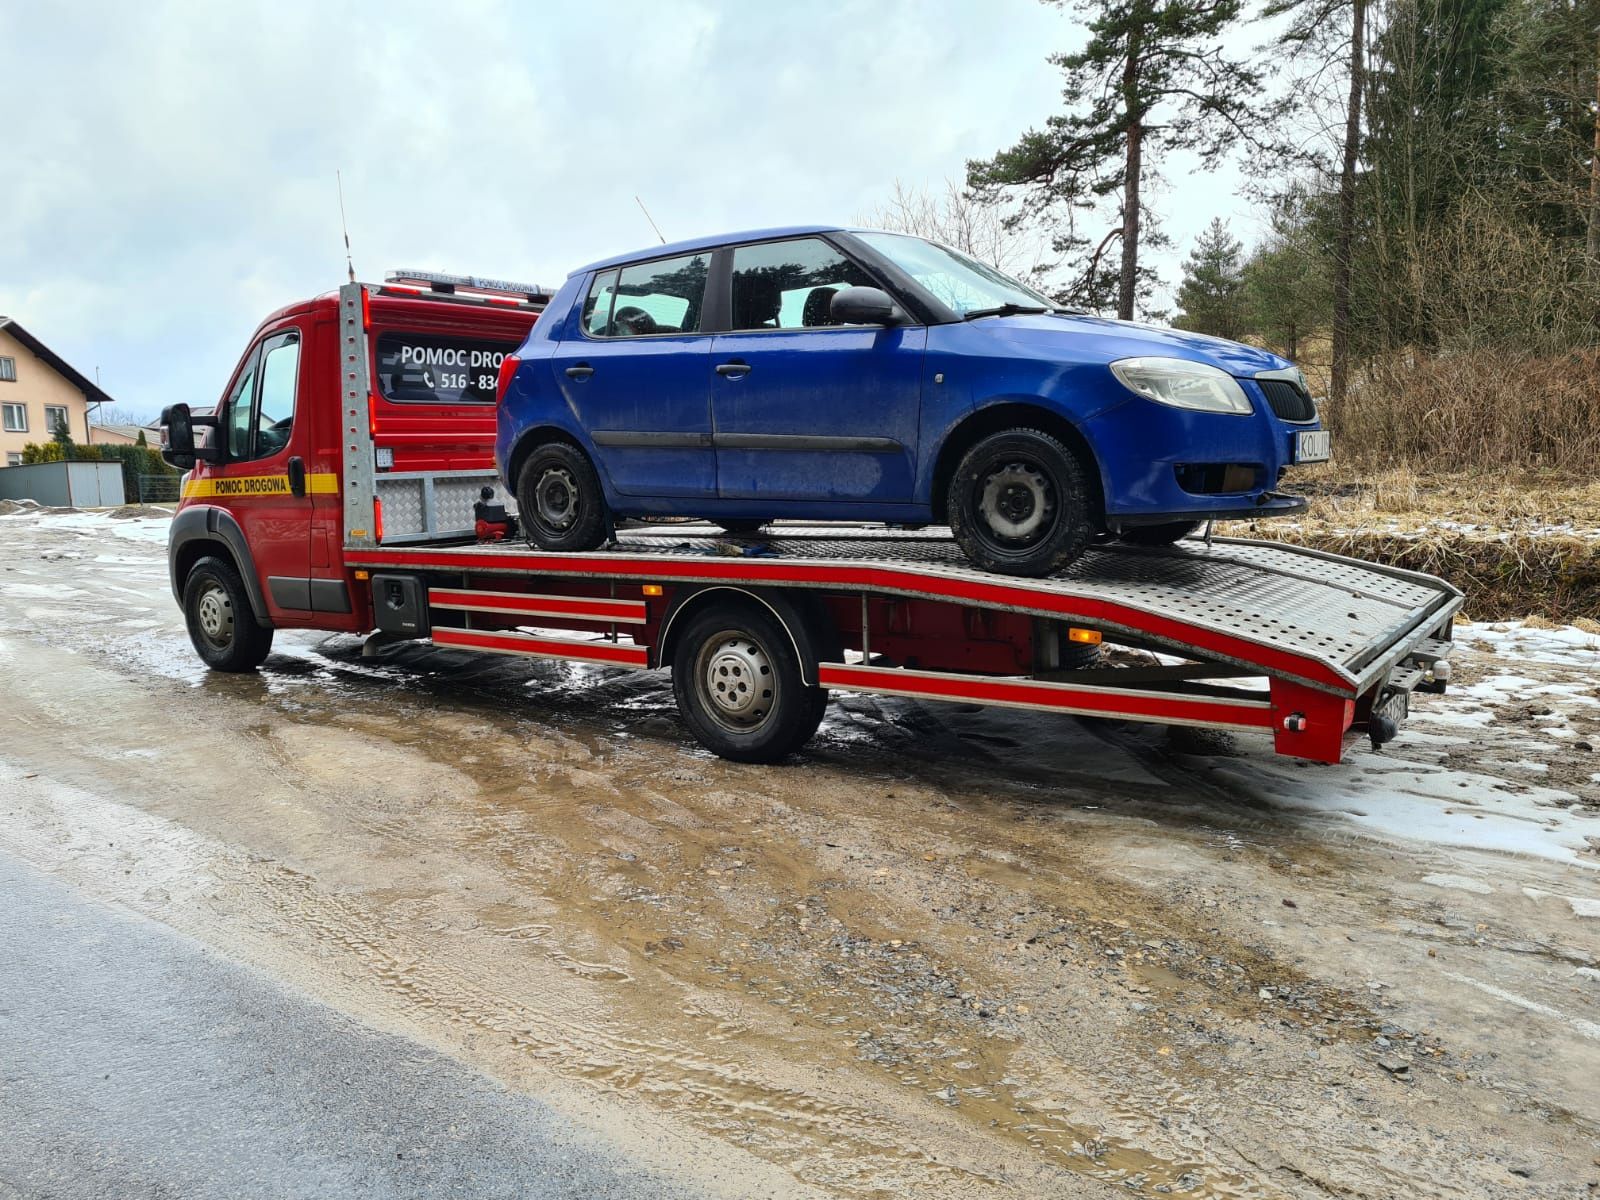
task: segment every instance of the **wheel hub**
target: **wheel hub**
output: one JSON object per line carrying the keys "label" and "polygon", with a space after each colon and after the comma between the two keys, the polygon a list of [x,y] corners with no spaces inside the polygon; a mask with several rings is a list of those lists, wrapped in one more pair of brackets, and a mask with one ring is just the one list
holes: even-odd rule
{"label": "wheel hub", "polygon": [[540,476],[535,492],[539,519],[546,527],[560,529],[569,526],[575,520],[578,506],[578,488],[571,473],[562,468],[550,467]]}
{"label": "wheel hub", "polygon": [[211,587],[201,597],[197,606],[197,615],[202,633],[213,643],[224,644],[231,639],[234,619],[231,603],[225,590],[220,587]]}
{"label": "wheel hub", "polygon": [[1052,491],[1046,477],[1030,463],[1014,462],[999,467],[984,479],[978,509],[984,520],[996,536],[1014,541],[1035,541],[1046,526],[1054,510]]}
{"label": "wheel hub", "polygon": [[726,633],[709,640],[702,656],[704,689],[714,715],[726,725],[745,730],[758,726],[766,719],[774,704],[777,684],[770,658],[760,645],[743,634]]}

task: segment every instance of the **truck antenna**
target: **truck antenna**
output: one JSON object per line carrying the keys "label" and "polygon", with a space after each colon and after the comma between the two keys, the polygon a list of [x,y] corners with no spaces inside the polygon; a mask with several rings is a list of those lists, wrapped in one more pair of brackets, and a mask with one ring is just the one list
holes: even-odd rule
{"label": "truck antenna", "polygon": [[657,235],[660,242],[665,246],[666,240],[637,193],[635,197],[636,202]]}
{"label": "truck antenna", "polygon": [[341,221],[341,227],[346,251],[348,279],[350,283],[356,282],[354,270],[342,192],[342,173],[336,168],[336,182],[338,193]]}

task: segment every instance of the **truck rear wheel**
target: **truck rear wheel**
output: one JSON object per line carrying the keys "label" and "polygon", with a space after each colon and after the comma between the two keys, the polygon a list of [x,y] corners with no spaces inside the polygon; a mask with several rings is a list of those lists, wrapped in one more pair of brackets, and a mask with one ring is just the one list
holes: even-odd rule
{"label": "truck rear wheel", "polygon": [[985,571],[1038,578],[1053,573],[1082,555],[1096,532],[1084,470],[1071,450],[1046,432],[1021,428],[998,432],[982,439],[964,455],[951,480],[947,509],[953,535],[970,561]]}
{"label": "truck rear wheel", "polygon": [[827,690],[806,685],[789,635],[777,618],[752,603],[730,603],[709,608],[693,617],[676,642],[672,664],[673,689],[681,716],[698,741],[720,756],[738,762],[769,763],[783,759],[809,740],[821,722],[827,699]]}
{"label": "truck rear wheel", "polygon": [[592,550],[604,544],[608,534],[608,512],[598,475],[583,451],[567,442],[548,442],[535,448],[521,470],[517,483],[518,516],[528,540],[541,550],[570,552]]}
{"label": "truck rear wheel", "polygon": [[184,588],[183,605],[188,631],[196,652],[209,667],[218,671],[240,673],[255,670],[270,653],[274,632],[258,625],[241,578],[231,562],[219,557],[208,556],[200,559],[189,572]]}

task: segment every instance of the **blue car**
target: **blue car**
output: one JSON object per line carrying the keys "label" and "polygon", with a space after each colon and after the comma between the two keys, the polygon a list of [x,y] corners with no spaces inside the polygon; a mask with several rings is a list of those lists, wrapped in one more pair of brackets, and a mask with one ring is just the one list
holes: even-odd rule
{"label": "blue car", "polygon": [[1301,372],[1283,358],[1239,343],[1066,311],[1040,293],[953,249],[918,237],[872,230],[795,227],[699,239],[602,260],[574,272],[559,290],[501,378],[496,460],[531,542],[554,552],[592,549],[609,537],[613,516],[696,515],[743,535],[778,517],[947,524],[972,563],[996,572],[1040,577],[1060,569],[1100,537],[1154,545],[1175,541],[1209,518],[1278,516],[1302,511],[1306,502],[1276,490],[1287,467],[1328,457],[1328,438]]}

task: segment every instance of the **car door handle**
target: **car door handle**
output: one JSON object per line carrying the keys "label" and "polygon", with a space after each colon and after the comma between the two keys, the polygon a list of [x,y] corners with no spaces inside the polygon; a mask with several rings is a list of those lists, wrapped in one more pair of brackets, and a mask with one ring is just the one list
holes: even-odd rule
{"label": "car door handle", "polygon": [[594,373],[594,368],[586,364],[579,364],[566,368],[565,374],[570,378],[577,380],[585,380],[591,377]]}
{"label": "car door handle", "polygon": [[718,364],[715,369],[719,375],[730,378],[737,378],[742,377],[750,372],[751,368],[749,364],[738,360],[734,360],[726,363]]}
{"label": "car door handle", "polygon": [[286,472],[291,494],[297,498],[303,498],[307,491],[307,478],[304,460],[298,456],[291,456],[287,462]]}

